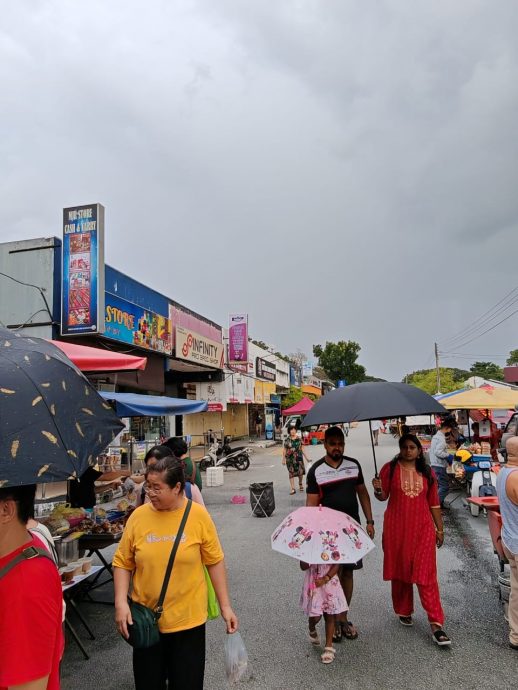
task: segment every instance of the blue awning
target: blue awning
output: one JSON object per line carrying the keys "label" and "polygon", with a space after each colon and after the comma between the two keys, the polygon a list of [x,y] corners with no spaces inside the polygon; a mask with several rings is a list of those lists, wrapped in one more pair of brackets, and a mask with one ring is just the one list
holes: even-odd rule
{"label": "blue awning", "polygon": [[102,391],[100,394],[104,399],[116,402],[116,412],[119,417],[144,416],[177,415],[181,415],[207,411],[208,407],[207,401],[195,401],[163,396],[154,396],[129,393],[115,393]]}

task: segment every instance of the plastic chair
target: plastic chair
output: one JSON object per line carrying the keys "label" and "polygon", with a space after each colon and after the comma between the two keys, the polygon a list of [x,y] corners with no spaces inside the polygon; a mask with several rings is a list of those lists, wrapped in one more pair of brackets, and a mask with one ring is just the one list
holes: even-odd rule
{"label": "plastic chair", "polygon": [[502,525],[502,518],[500,512],[493,510],[488,510],[487,513],[488,525],[494,548],[494,550],[498,557],[500,566],[500,571],[504,573],[504,566],[508,561],[505,555],[503,548],[501,535]]}

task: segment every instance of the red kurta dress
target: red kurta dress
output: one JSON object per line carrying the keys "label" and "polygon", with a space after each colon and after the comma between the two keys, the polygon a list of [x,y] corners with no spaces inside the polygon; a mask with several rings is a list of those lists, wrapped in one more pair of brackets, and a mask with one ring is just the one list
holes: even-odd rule
{"label": "red kurta dress", "polygon": [[390,481],[390,462],[381,469],[380,476],[384,494],[389,496],[387,509],[385,513],[382,543],[384,552],[383,580],[397,580],[408,583],[427,585],[437,582],[436,557],[436,538],[435,525],[429,507],[440,507],[436,480],[429,485],[425,477],[413,470],[406,470],[397,463]]}

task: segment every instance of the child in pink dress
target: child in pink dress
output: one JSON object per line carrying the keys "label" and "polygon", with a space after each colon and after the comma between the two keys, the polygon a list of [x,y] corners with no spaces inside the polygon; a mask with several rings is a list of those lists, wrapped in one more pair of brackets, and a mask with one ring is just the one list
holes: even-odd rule
{"label": "child in pink dress", "polygon": [[348,610],[347,602],[344,595],[343,590],[337,575],[339,568],[339,564],[329,565],[311,565],[301,562],[300,566],[305,572],[303,587],[300,599],[300,605],[309,618],[309,637],[312,644],[319,646],[320,642],[316,626],[323,614],[325,621],[326,640],[324,650],[321,656],[322,663],[328,664],[334,661],[336,651],[332,644],[335,625],[335,616]]}

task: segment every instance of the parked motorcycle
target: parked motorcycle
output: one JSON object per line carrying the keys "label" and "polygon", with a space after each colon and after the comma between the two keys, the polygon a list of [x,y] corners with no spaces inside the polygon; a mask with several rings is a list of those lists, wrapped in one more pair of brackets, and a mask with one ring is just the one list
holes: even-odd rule
{"label": "parked motorcycle", "polygon": [[218,457],[218,451],[220,444],[216,442],[210,446],[207,454],[199,462],[199,467],[201,471],[206,471],[208,467],[215,467],[234,468],[240,471],[248,470],[250,464],[250,458],[251,450],[249,447],[245,447],[234,449],[232,453]]}
{"label": "parked motorcycle", "polygon": [[[465,448],[456,452],[455,459],[461,462],[466,474],[466,491],[468,496],[475,497],[479,497],[496,496],[496,474],[490,456],[480,455],[474,455]],[[472,515],[478,517],[481,509],[480,507],[470,503],[469,508]]]}
{"label": "parked motorcycle", "polygon": [[218,448],[216,454],[219,459],[222,455],[227,456],[239,451],[243,451],[246,450],[246,446],[242,446],[233,448],[230,445],[231,440],[231,436],[225,436],[223,443],[218,442]]}

